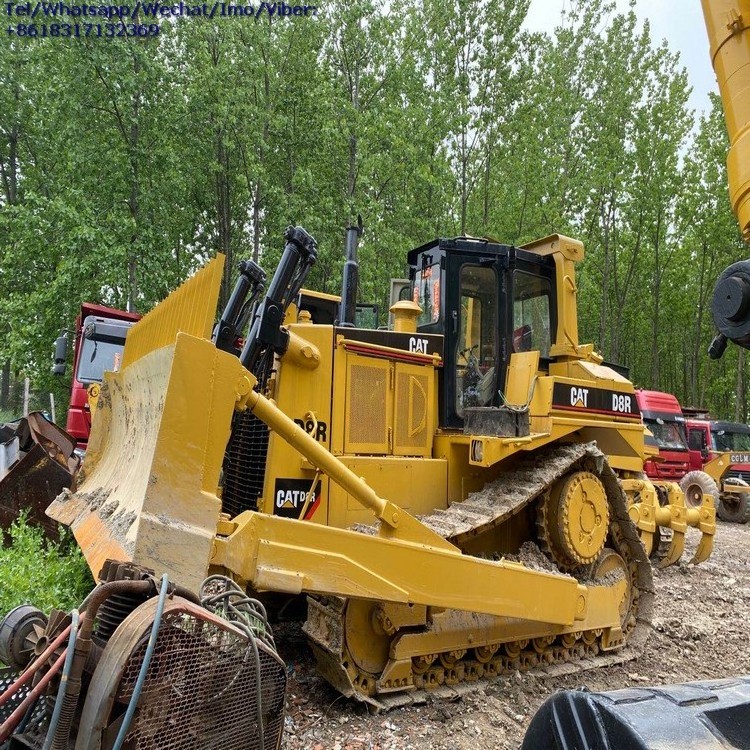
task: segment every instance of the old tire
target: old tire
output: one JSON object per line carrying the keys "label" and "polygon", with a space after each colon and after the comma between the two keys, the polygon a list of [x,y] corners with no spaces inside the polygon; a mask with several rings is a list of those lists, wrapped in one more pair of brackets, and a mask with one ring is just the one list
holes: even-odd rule
{"label": "old tire", "polygon": [[692,471],[685,475],[679,483],[685,497],[685,503],[688,508],[697,508],[701,506],[703,501],[703,495],[707,494],[712,496],[714,500],[714,506],[718,508],[720,494],[719,489],[715,481],[706,473],[702,471]]}
{"label": "old tire", "polygon": [[[734,494],[725,492],[722,495],[717,506],[717,514],[720,519],[727,522],[744,524],[750,522],[750,495],[743,493]],[[748,486],[744,480],[737,478],[730,478],[725,481],[725,485],[735,484],[739,486]]]}

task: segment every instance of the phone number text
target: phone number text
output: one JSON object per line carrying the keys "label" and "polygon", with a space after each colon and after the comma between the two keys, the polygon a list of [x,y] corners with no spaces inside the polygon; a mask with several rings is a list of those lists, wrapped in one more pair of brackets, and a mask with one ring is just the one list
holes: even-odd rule
{"label": "phone number text", "polygon": [[118,23],[69,23],[35,24],[37,23],[11,25],[6,28],[8,36],[27,37],[50,37],[73,38],[95,37],[104,38],[153,37],[159,36],[160,28],[158,24],[127,24],[119,21]]}

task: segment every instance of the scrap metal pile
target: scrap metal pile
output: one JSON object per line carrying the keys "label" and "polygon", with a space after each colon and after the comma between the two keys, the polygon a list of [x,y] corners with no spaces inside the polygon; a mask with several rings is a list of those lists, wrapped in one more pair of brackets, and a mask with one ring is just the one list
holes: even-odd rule
{"label": "scrap metal pile", "polygon": [[0,749],[5,750],[106,750],[225,749],[278,750],[283,728],[286,669],[277,652],[263,606],[250,599],[229,580],[217,576],[206,580],[199,596],[171,583],[166,575],[157,581],[151,571],[135,565],[108,561],[101,572],[100,583],[78,609],[68,613],[53,611],[47,616],[29,604],[15,608],[0,623],[0,661],[10,666],[0,669]]}

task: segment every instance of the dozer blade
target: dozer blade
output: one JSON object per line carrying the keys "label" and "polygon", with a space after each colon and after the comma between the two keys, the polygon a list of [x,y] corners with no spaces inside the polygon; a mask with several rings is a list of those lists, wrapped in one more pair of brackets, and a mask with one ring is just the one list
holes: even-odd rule
{"label": "dozer blade", "polygon": [[85,473],[76,492],[63,494],[52,503],[47,515],[71,527],[93,574],[99,571],[106,559],[132,560],[169,576],[187,587],[197,588],[206,573],[221,506],[216,494],[224,451],[229,435],[234,402],[244,372],[237,358],[216,349],[210,342],[179,333],[176,344],[153,351],[119,373],[108,373],[103,384],[95,426],[85,464]]}
{"label": "dozer blade", "polygon": [[106,559],[134,560],[195,589],[205,577],[221,505],[216,495],[221,465],[238,390],[250,388],[238,359],[219,350],[209,341],[221,278],[222,256],[211,262],[138,323],[128,335],[121,372],[105,374],[83,468],[76,493],[64,493],[48,508],[48,516],[71,527],[93,574],[97,575]]}

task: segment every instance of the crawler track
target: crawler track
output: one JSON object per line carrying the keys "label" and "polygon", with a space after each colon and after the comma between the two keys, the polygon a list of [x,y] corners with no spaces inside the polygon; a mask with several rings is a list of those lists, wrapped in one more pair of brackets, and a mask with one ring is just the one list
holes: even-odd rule
{"label": "crawler track", "polygon": [[[381,709],[422,701],[429,694],[451,696],[474,687],[478,682],[518,671],[540,671],[546,674],[566,674],[625,661],[639,654],[647,637],[653,605],[653,591],[650,565],[636,529],[628,517],[625,496],[605,457],[594,444],[572,444],[538,451],[520,462],[510,471],[468,498],[420,519],[425,525],[461,548],[478,536],[504,524],[530,504],[542,501],[554,483],[574,469],[595,472],[606,489],[610,515],[610,530],[604,554],[621,562],[614,575],[599,576],[596,564],[574,571],[576,579],[590,586],[614,586],[625,574],[631,584],[628,599],[621,608],[621,634],[615,637],[600,630],[573,631],[557,634],[532,621],[513,621],[454,610],[429,612],[421,627],[386,630],[385,634],[373,630],[373,639],[380,639],[384,653],[391,654],[383,671],[367,670],[356,663],[347,643],[348,608],[354,603],[338,597],[309,597],[308,619],[304,626],[323,676],[345,695],[353,695]],[[411,644],[411,673],[392,669],[395,656],[407,642]],[[414,654],[414,643],[436,641],[444,632],[447,649]],[[496,640],[472,646],[472,634],[479,628],[496,634]],[[532,564],[542,560],[551,571],[554,564],[543,559],[535,546],[526,545],[526,553],[537,551]],[[372,605],[371,617],[358,621],[359,628],[379,617],[378,605]],[[376,527],[357,527],[361,533],[377,533]],[[464,635],[465,647],[455,647]],[[402,676],[391,680],[391,673]]]}

